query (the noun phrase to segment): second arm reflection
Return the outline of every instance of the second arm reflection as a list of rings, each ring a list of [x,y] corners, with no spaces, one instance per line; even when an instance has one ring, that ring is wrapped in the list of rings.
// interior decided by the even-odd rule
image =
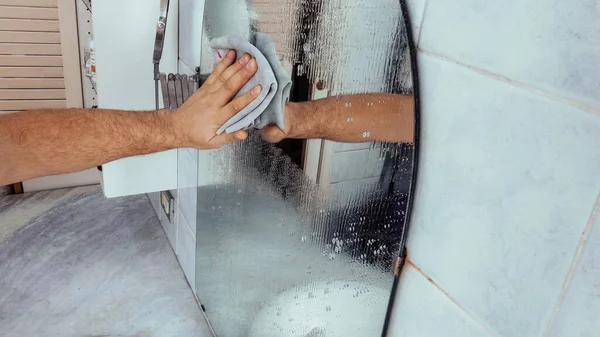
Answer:
[[[262,131],[263,138],[269,142],[275,143],[287,138],[305,139],[318,138],[339,142],[354,143],[373,141],[400,143],[412,143],[414,138],[414,97],[410,95],[386,94],[372,94],[342,95],[313,101],[299,103],[293,102],[287,103],[285,113],[285,131],[275,126],[269,126]]]

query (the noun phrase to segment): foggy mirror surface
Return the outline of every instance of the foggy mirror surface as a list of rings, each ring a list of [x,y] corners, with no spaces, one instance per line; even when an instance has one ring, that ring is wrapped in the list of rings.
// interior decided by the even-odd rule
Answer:
[[[251,132],[248,139],[217,150],[199,152],[198,167],[195,280],[197,294],[218,337],[276,337],[289,336],[312,337],[369,337],[381,335],[393,282],[392,262],[399,252],[401,235],[406,215],[412,176],[414,146],[411,139],[399,143],[374,141],[367,136],[369,129],[364,129],[365,141],[356,143],[319,142],[315,152],[314,141],[292,140],[273,145],[264,141],[258,132]],[[355,94],[380,93],[409,96],[413,102],[413,84],[407,32],[400,3],[396,0],[332,0],[328,1],[292,0],[206,0],[203,30],[201,73],[209,74],[213,67],[213,56],[208,44],[211,39],[234,33],[250,37],[254,31],[267,33],[274,39],[280,59],[293,78],[292,102],[335,96],[343,100]],[[375,123],[383,101],[366,97],[358,103],[374,112],[371,117]]]

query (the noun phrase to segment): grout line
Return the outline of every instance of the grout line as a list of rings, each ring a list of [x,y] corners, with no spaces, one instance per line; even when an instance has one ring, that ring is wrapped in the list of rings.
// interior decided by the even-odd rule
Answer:
[[[595,108],[583,103],[546,91],[537,88],[511,79],[502,75],[497,74],[456,60],[433,52],[426,51],[418,47],[417,50],[422,54],[459,65],[480,74],[514,86],[521,89],[527,90],[555,101],[572,106],[576,108],[596,115],[600,115],[600,109]]]
[[[572,262],[565,279],[554,309],[552,313],[544,334],[545,337],[549,337],[559,312],[565,299],[575,273],[577,268],[579,265],[582,258],[584,249],[588,240],[594,224],[600,212],[600,194],[597,199],[591,214],[582,234]]]
[[[411,266],[444,295],[469,317],[471,319],[476,323],[483,327],[486,332],[491,336],[500,337],[499,333],[495,331],[492,327],[488,326],[485,322],[479,319],[479,317],[464,307],[455,299],[451,296],[435,281],[429,276],[419,267],[411,260],[407,257],[406,261],[405,263]]]
[[[419,47],[423,29],[423,25],[425,21],[425,15],[427,11],[427,7],[429,2],[430,1],[424,0],[424,3],[423,8],[421,14],[421,19],[419,23],[419,28],[417,40],[415,44],[415,46],[419,51]]]

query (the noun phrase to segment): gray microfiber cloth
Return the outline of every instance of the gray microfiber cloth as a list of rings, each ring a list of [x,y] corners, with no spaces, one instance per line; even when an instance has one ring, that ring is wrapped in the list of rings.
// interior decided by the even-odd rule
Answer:
[[[235,50],[239,60],[246,52],[256,59],[258,67],[256,74],[244,85],[235,97],[242,96],[258,85],[262,85],[262,90],[258,97],[244,109],[230,119],[218,130],[217,134],[224,132],[231,133],[243,129],[253,128],[261,129],[268,125],[273,124],[277,125],[280,129],[284,130],[284,118],[285,104],[289,99],[291,87],[291,78],[280,62],[275,48],[275,44],[271,37],[262,33],[257,33],[252,36],[252,42],[240,35],[230,35],[214,39],[209,44],[213,50],[216,64],[221,60],[229,49]]]

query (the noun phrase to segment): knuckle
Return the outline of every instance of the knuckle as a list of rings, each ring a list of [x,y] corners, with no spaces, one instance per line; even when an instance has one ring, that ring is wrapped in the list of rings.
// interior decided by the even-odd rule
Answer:
[[[242,100],[236,100],[232,102],[233,108],[235,112],[238,112],[242,110],[246,105]]]
[[[218,93],[221,88],[221,86],[215,83],[213,83],[209,89],[208,88],[210,94],[214,94]],[[215,81],[216,83],[216,80]]]
[[[223,85],[223,87],[226,91],[231,92],[235,91],[235,86],[230,82],[232,81],[225,81]]]
[[[252,97],[250,93],[248,93],[242,98],[243,100],[240,105],[242,105],[241,109],[247,106],[253,101],[254,97]]]
[[[216,64],[218,65],[214,68],[213,73],[221,73],[225,68],[224,64],[222,62],[218,64]]]
[[[241,87],[239,82],[240,82],[237,76],[232,76],[228,81],[227,80],[225,84],[228,90],[232,91],[236,91],[240,89],[240,87]]]
[[[244,77],[245,78],[250,78],[255,74],[256,70],[256,68],[254,69],[249,69],[246,67],[244,67],[242,74]]]
[[[222,75],[224,80],[227,80],[231,78],[232,76],[237,70],[233,68],[228,68],[230,69],[225,70]]]
[[[236,62],[230,66],[231,69],[237,71],[239,71],[243,66],[240,62]]]
[[[211,84],[214,83],[216,75],[213,72],[206,80],[202,85],[200,88],[201,89],[206,86]]]

